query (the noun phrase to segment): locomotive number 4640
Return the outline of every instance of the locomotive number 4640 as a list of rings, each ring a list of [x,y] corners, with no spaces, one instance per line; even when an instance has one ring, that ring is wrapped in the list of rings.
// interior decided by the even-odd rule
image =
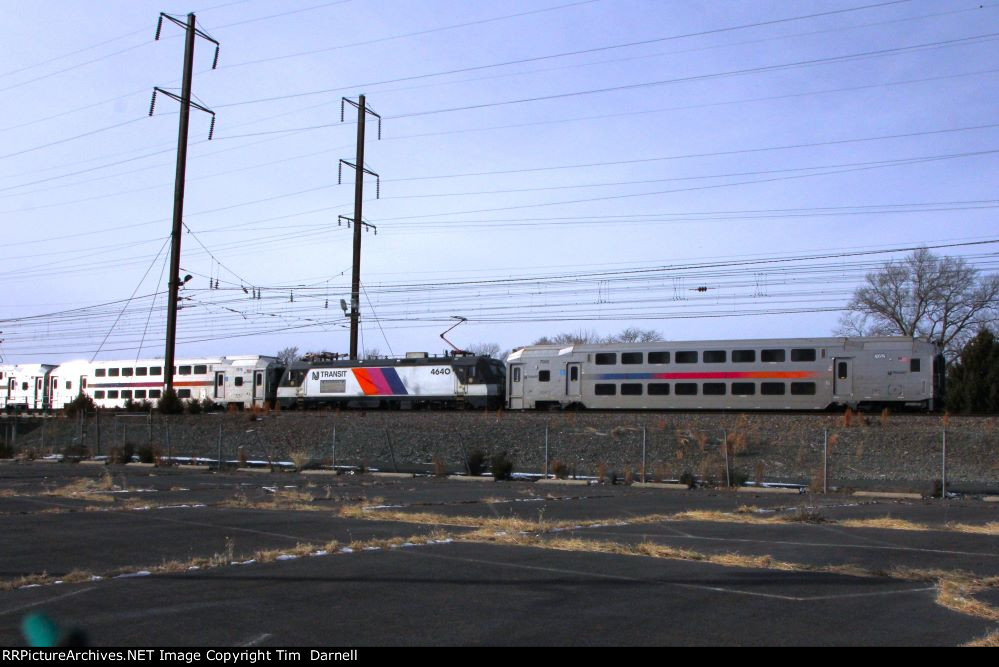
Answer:
[[[452,372],[450,368],[435,368],[430,371],[432,375],[448,375]]]

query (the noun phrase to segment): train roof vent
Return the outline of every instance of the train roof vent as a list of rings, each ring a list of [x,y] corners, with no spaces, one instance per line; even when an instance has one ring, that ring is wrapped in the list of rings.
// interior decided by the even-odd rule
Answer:
[[[406,352],[406,359],[425,359],[429,356],[427,352]]]

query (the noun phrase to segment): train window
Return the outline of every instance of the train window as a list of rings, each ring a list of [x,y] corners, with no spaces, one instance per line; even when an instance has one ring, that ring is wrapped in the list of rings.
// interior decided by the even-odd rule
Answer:
[[[158,375],[162,375],[162,367],[158,367],[154,366],[155,367],[150,367],[150,375],[156,376]]]
[[[670,363],[670,352],[666,351],[661,352],[650,352],[648,356],[648,363],[653,364],[666,364]]]
[[[179,375],[191,375],[192,371],[192,367],[188,365],[186,366],[180,366],[179,369]]]
[[[791,382],[791,395],[816,395],[816,384],[813,382]]]
[[[120,369],[118,368],[109,368],[108,371],[108,376],[111,377],[116,377],[120,376]]]
[[[263,374],[258,372],[255,378],[255,382],[256,386],[262,386],[263,380]]]
[[[148,368],[146,367],[137,367],[135,370],[135,375],[138,376],[147,376],[148,374]]]
[[[791,349],[791,362],[811,362],[816,361],[816,349]]]
[[[104,399],[105,397],[105,391],[103,390],[96,390],[94,393],[94,398],[97,399]]]
[[[105,377],[106,375],[106,369],[102,368],[99,368],[95,369],[95,376],[98,377]]]
[[[756,361],[756,350],[732,350],[732,363],[752,363]]]
[[[134,369],[130,368],[122,368],[122,376],[129,377],[133,376]]]
[[[643,364],[643,352],[625,352],[627,353],[622,353],[621,358],[622,364]]]
[[[194,374],[206,374],[208,369],[207,370],[207,365],[195,365],[194,368]]]
[[[222,387],[224,383],[224,376],[221,372],[217,376],[217,385],[218,387]]]
[[[86,389],[87,387],[87,379],[85,378],[81,378],[81,389]]]
[[[132,391],[130,390],[122,390],[121,392],[121,396],[119,396],[123,399],[131,399],[132,397]]]
[[[848,366],[847,362],[839,362],[837,365],[837,379],[843,380],[848,378]]]
[[[698,355],[697,351],[677,351],[675,354],[675,362],[679,364],[690,364],[697,363]]]
[[[745,396],[749,395],[755,395],[756,391],[755,383],[749,382],[734,382],[731,386],[731,394]]]
[[[119,394],[118,390],[108,390],[107,393],[107,398],[110,399],[117,399]]]
[[[612,384],[596,384],[594,391],[595,395],[599,395],[610,396],[616,395],[616,385]]]
[[[191,390],[189,389],[179,389],[177,392],[178,398],[190,398],[191,396]]]
[[[240,376],[236,376],[234,380],[234,386],[239,387],[243,386],[244,378]]]
[[[159,399],[161,396],[161,390],[156,389],[153,389],[149,390],[149,398],[152,399]]]
[[[513,382],[520,382],[521,380],[521,368],[516,366],[513,370]]]
[[[676,395],[697,395],[698,391],[698,385],[695,383],[676,383],[674,389]]]
[[[703,386],[702,391],[704,395],[725,395],[726,391],[726,383],[704,383]]]
[[[765,349],[761,351],[761,362],[785,362],[785,350],[781,349]]]
[[[136,399],[146,399],[147,394],[146,390],[135,390],[134,394]]]
[[[621,385],[621,394],[631,396],[638,395],[642,395],[642,385],[639,383],[625,383]]]
[[[615,365],[617,362],[617,353],[597,353],[595,356],[595,363],[598,365]]]
[[[550,382],[550,370],[540,370],[538,376],[539,382]]]
[[[727,360],[727,355],[725,350],[706,350],[703,354],[703,363],[725,363]]]
[[[570,368],[569,377],[570,375],[570,382],[574,382],[578,381],[578,377],[579,371],[578,366],[572,365]]]
[[[649,383],[647,389],[648,395],[670,395],[670,385],[667,383]]]
[[[914,359],[910,359],[910,372],[917,373],[915,372],[920,372],[920,359],[916,358],[912,358]]]
[[[72,388],[72,382],[70,381],[66,381],[65,384],[65,389],[67,390],[71,390]]]
[[[785,395],[786,391],[785,383],[780,382],[763,382],[760,386],[761,391],[759,392],[763,395]]]
[[[29,384],[28,382],[22,382],[22,391],[26,391],[28,390]]]

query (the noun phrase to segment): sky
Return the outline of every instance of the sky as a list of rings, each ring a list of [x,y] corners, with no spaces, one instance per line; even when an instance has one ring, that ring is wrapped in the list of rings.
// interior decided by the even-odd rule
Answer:
[[[339,301],[350,298],[351,231],[337,217],[353,215],[354,173],[339,160],[355,161],[356,110],[341,100],[364,94],[370,111],[366,127],[364,186],[360,347],[385,355],[444,349],[439,333],[466,317],[447,337],[461,347],[491,342],[506,350],[567,330],[611,334],[631,326],[658,330],[669,340],[830,336],[852,292],[869,272],[919,246],[963,258],[984,272],[996,271],[999,152],[999,1],[510,0],[502,4],[453,0],[249,0],[166,6],[141,0],[1,2],[4,61],[0,67],[0,221],[4,262],[0,270],[0,358],[5,363],[163,357],[179,103],[162,94],[148,115],[154,86],[180,95],[184,29],[167,20],[154,41],[160,11],[181,20],[194,11],[199,29],[220,43],[218,67],[213,70],[214,44],[199,37],[194,51],[193,99],[216,114],[212,140],[208,112],[191,110],[181,267],[192,278],[182,290],[177,357],[275,353],[285,347],[346,353],[350,334]]]

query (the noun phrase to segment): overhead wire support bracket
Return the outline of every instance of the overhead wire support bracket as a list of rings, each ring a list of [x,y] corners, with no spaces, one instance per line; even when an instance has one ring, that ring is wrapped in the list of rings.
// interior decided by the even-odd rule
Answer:
[[[164,17],[180,27],[186,30],[189,26],[179,18],[166,13],[161,12],[159,16],[154,41],[158,41],[160,38]],[[199,36],[215,45],[215,51],[213,59],[212,70],[217,69],[220,52],[220,43],[208,34],[195,26],[194,33]]]
[[[341,158],[338,165],[338,185],[342,183],[342,168],[344,164],[358,171],[357,164]],[[380,175],[365,167],[361,167],[360,171],[361,171],[376,178],[376,199],[380,199]]]
[[[183,103],[182,97],[159,87],[154,87],[152,95],[149,116],[153,116],[155,106],[157,93],[163,94],[173,99],[179,103]],[[216,119],[215,112],[208,108],[191,100],[188,105],[203,112],[210,114],[211,118],[208,140],[212,140]]]
[[[341,226],[344,221],[346,223],[348,230],[355,221],[352,217],[342,215],[338,215],[338,226]],[[377,226],[362,220],[361,223],[365,231],[374,231],[374,234],[377,235]]]
[[[364,112],[378,118],[378,126],[377,139],[381,141],[382,127],[382,117],[371,109],[371,107],[365,104]],[[360,105],[347,97],[343,97],[341,101],[341,122],[345,122],[345,105],[348,104],[360,110]],[[361,97],[363,101],[363,96],[361,96]]]

